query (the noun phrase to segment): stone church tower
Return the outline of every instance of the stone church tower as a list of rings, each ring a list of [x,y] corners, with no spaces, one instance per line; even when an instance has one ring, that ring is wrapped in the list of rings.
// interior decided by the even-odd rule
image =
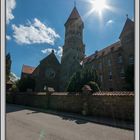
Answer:
[[[63,48],[63,52],[61,62],[61,72],[60,81],[61,81],[60,85],[60,89],[61,91],[65,91],[68,84],[72,75],[81,68],[80,62],[84,59],[85,53],[85,45],[83,43],[83,34],[84,24],[76,8],[77,7],[74,7],[68,19],[65,24],[65,40]]]

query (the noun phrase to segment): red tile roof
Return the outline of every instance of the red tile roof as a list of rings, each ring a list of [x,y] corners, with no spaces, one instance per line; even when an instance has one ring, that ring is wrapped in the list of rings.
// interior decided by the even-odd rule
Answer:
[[[22,69],[22,73],[31,74],[32,74],[35,69],[35,67],[32,67],[27,65],[23,65]]]

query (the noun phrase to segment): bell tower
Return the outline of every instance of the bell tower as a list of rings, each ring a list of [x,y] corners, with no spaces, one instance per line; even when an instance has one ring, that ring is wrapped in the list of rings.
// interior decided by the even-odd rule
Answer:
[[[62,86],[60,86],[63,92],[66,88],[69,82],[72,75],[81,68],[80,63],[84,58],[85,54],[85,45],[83,43],[83,34],[84,24],[77,10],[76,6],[75,5],[68,19],[64,25],[65,25],[65,40],[63,48],[63,52],[61,62],[61,82]]]

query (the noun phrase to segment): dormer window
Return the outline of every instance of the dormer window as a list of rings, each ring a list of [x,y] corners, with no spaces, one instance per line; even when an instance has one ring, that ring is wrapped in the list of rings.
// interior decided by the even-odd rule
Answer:
[[[104,54],[104,50],[102,53],[102,57]]]
[[[112,52],[114,49],[114,47],[112,47],[111,50]]]

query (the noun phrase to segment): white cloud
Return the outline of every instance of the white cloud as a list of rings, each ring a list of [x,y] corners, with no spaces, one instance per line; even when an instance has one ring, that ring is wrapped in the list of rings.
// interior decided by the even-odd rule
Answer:
[[[51,50],[54,50],[55,55],[59,57],[62,57],[62,53],[63,51],[62,47],[59,46],[58,49],[48,48],[47,48],[43,50],[40,51],[44,54],[49,54],[53,51]]]
[[[25,25],[19,25],[19,27],[15,25],[12,25],[13,31],[14,29],[14,33],[13,37],[14,37],[16,42],[19,44],[35,44],[46,43],[52,45],[54,45],[55,40],[58,38],[60,38],[59,34],[56,33],[54,29],[51,28],[46,26],[45,24],[41,23],[41,21],[36,18],[35,18],[33,23],[32,24],[29,20],[28,23]]]
[[[10,80],[14,82],[20,79],[21,78],[17,77],[17,75],[15,73],[11,72],[10,75]]]
[[[14,0],[6,0],[6,23],[9,24],[10,20],[14,19],[14,16],[12,12],[14,10],[16,6],[16,1]]]
[[[114,23],[114,21],[112,20],[108,20],[106,24],[106,25],[110,25]]]
[[[11,40],[11,37],[8,35],[6,35],[6,39],[9,40]]]
[[[40,51],[44,54],[50,54],[52,51],[53,49],[56,54],[56,50],[52,48],[48,48]]]
[[[62,57],[63,48],[60,46],[58,48],[57,55],[60,57]]]

